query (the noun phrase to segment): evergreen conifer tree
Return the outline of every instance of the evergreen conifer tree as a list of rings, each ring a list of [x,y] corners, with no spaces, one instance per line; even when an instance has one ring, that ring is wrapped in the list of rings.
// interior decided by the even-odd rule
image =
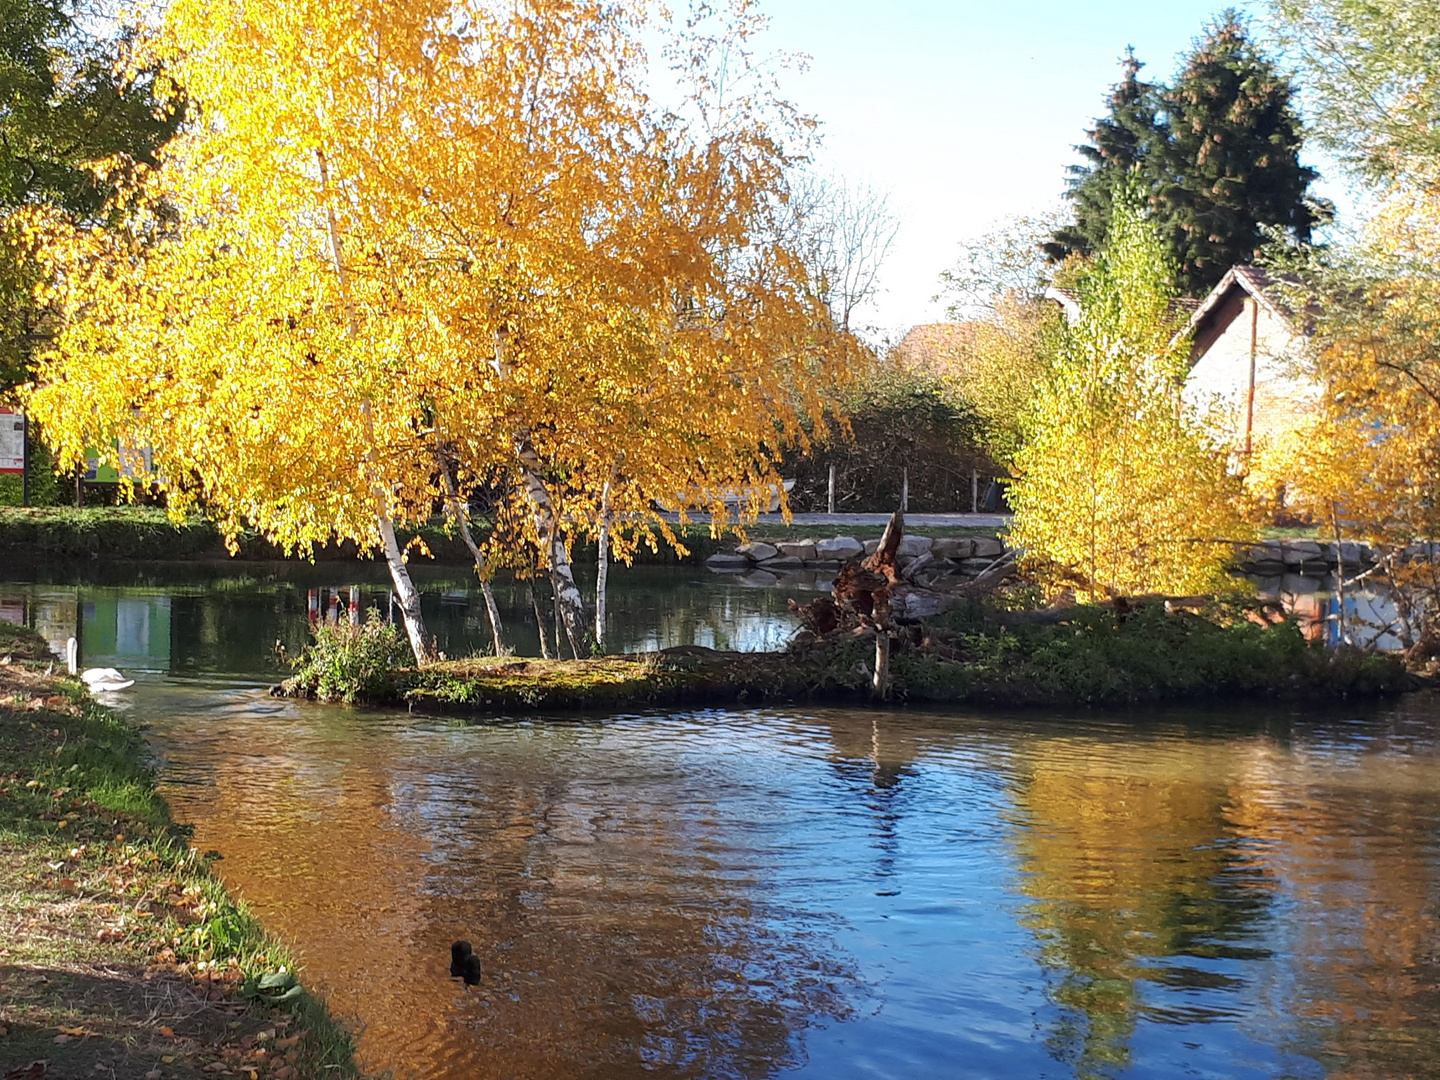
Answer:
[[[1042,249],[1056,262],[1073,253],[1090,255],[1107,244],[1115,190],[1127,174],[1136,173],[1153,221],[1166,240],[1178,268],[1178,285],[1186,295],[1204,294],[1234,265],[1254,262],[1268,226],[1281,228],[1301,242],[1309,242],[1312,228],[1328,216],[1328,207],[1307,195],[1317,173],[1298,161],[1303,140],[1290,81],[1256,48],[1237,12],[1224,12],[1190,51],[1172,88],[1140,82],[1140,64],[1129,49],[1122,63],[1123,78],[1112,90],[1109,115],[1098,121],[1086,146],[1076,148],[1088,163],[1071,167],[1067,195],[1074,209],[1074,222],[1057,230]]]
[[[1049,258],[1057,262],[1072,254],[1090,255],[1104,246],[1109,231],[1115,192],[1133,170],[1147,171],[1152,158],[1166,148],[1167,134],[1159,113],[1163,88],[1138,79],[1144,64],[1135,57],[1133,47],[1127,47],[1121,62],[1122,77],[1109,94],[1110,114],[1097,120],[1094,129],[1088,132],[1090,144],[1075,147],[1086,163],[1068,167],[1067,196],[1074,206],[1075,222],[1057,229],[1052,239],[1041,246]]]
[[[1302,242],[1309,242],[1312,229],[1326,213],[1306,195],[1318,173],[1300,164],[1301,122],[1292,103],[1294,91],[1288,79],[1254,46],[1235,10],[1225,11],[1193,49],[1173,87],[1164,93],[1164,108],[1169,120],[1169,139],[1162,159],[1151,162],[1169,175],[1150,175],[1158,200],[1157,215],[1170,239],[1183,291],[1199,295],[1215,285],[1233,265],[1253,262],[1264,239],[1263,227],[1280,227]]]

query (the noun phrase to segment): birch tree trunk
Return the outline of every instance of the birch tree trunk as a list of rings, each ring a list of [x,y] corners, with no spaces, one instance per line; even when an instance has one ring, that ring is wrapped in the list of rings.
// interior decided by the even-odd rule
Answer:
[[[541,655],[545,659],[552,659],[549,643],[547,621],[542,610],[538,594],[535,585],[535,577],[533,572],[527,580],[528,591],[536,621]]]
[[[602,655],[605,651],[607,612],[608,569],[609,565],[608,551],[612,510],[611,505],[611,481],[607,480],[603,488],[598,540],[598,556],[595,615],[595,632],[596,648]]]
[[[432,651],[421,612],[420,596],[408,572],[384,498],[377,492],[377,505],[376,522],[405,627],[417,664],[422,666],[432,660]]]
[[[373,416],[369,400],[363,400],[361,407],[368,448],[365,459],[370,475],[375,503],[375,518],[386,560],[401,608],[402,618],[417,664],[422,666],[431,660],[432,654],[421,611],[420,598],[411,578],[396,539],[389,503],[389,495],[375,468],[376,442]],[[347,328],[351,339],[359,338],[359,327],[351,295],[349,277],[343,254],[343,243],[330,193],[331,182],[327,158],[322,150],[316,150],[333,265],[346,314]]]
[[[522,464],[522,479],[525,492],[532,506],[539,545],[547,560],[558,612],[574,655],[578,658],[584,656],[585,626],[583,599],[577,585],[551,497],[540,475],[541,463],[533,447],[526,442],[519,447],[518,455]]]
[[[464,543],[471,552],[490,623],[496,656],[509,655],[503,640],[503,627],[493,592],[485,574],[485,561],[469,527],[468,510],[460,497],[454,478],[447,464],[442,461],[440,467],[446,483],[447,496],[445,511],[457,525]]]

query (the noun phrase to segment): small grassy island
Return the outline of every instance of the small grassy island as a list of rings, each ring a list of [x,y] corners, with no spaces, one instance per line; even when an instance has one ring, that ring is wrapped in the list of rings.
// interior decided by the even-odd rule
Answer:
[[[32,631],[0,623],[0,1073],[48,1062],[49,1075],[70,1076],[107,1066],[106,1075],[168,1077],[218,1074],[284,1078],[356,1076],[348,1034],[296,983],[293,960],[224,889],[157,794],[141,733],[126,719],[94,703],[78,680],[55,677],[47,644]]]
[[[1399,656],[1313,644],[1272,605],[1204,597],[1146,597],[1045,608],[1008,608],[1004,601],[1024,599],[1026,588],[1004,589],[1016,572],[1013,552],[1000,555],[976,576],[935,589],[915,572],[928,564],[918,558],[901,567],[904,515],[897,512],[872,552],[846,560],[835,579],[832,596],[790,606],[804,626],[784,652],[735,653],[687,645],[654,653],[564,661],[485,657],[413,665],[402,633],[376,615],[364,625],[320,625],[313,643],[295,663],[295,675],[273,690],[276,694],[474,714],[807,700],[850,702],[872,700],[1011,706],[1114,706],[1202,698],[1265,697],[1367,698],[1409,689],[1415,683]]]
[[[1013,613],[982,607],[902,626],[891,644],[889,698],[916,704],[961,703],[1004,706],[1115,706],[1206,698],[1364,698],[1403,692],[1414,684],[1397,656],[1313,645],[1290,623],[1262,625],[1243,618],[1168,611],[1163,603],[1137,605],[1127,612],[1089,604],[1068,609],[1064,620],[1041,626],[1008,622]],[[655,653],[573,660],[490,657],[441,661],[422,668],[375,666],[372,646],[359,641],[378,632],[371,626],[353,634],[345,626],[316,646],[276,694],[466,714],[494,714],[798,701],[864,702],[872,698],[874,634],[801,639],[784,652],[736,653],[684,646]]]

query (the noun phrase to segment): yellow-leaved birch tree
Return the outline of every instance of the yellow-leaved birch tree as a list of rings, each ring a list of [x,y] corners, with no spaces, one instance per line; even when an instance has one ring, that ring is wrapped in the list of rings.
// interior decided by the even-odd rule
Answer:
[[[676,33],[673,57],[692,88],[685,109],[660,109],[645,95],[644,10],[581,0],[336,4],[318,0],[175,0],[154,45],[197,117],[144,184],[128,231],[109,236],[57,229],[49,236],[57,295],[67,322],[30,402],[70,462],[88,445],[150,442],[175,509],[201,504],[220,515],[231,533],[247,522],[291,548],[347,537],[385,551],[417,659],[427,654],[419,601],[394,538],[394,521],[426,517],[437,503],[460,515],[474,478],[511,477],[514,502],[503,517],[519,524],[547,563],[573,651],[584,649],[583,605],[567,560],[570,538],[597,525],[607,479],[611,512],[653,522],[655,497],[703,502],[703,493],[775,483],[779,450],[803,436],[799,416],[824,414],[821,391],[855,344],[836,330],[779,225],[792,158],[786,145],[806,124],[762,90],[733,94],[754,24],[743,3],[723,34],[708,37],[694,21]]]
[[[1351,570],[1386,588],[1396,608],[1392,625],[1370,629],[1390,631],[1424,663],[1440,655],[1440,480],[1440,278],[1440,195],[1434,187],[1419,183],[1394,187],[1350,249],[1310,253],[1293,267],[1288,302],[1307,314],[1309,373],[1319,388],[1318,407],[1308,422],[1277,442],[1257,463],[1255,482],[1262,492],[1283,491],[1285,512],[1309,517],[1336,543],[1363,542],[1370,545],[1375,565],[1362,572],[1350,555]]]
[[[1183,319],[1174,309],[1173,265],[1155,226],[1146,219],[1138,193],[1132,184],[1118,195],[1109,241],[1081,283],[1081,318],[1065,331],[1053,371],[1037,397],[1026,442],[1015,458],[1010,501],[1016,512],[1010,537],[1026,551],[1025,561],[1052,590],[1073,589],[1079,599],[1093,601],[1119,595],[1208,592],[1223,582],[1231,548],[1225,543],[1251,534],[1242,514],[1240,479],[1227,473],[1225,452],[1181,406],[1180,389],[1187,369],[1188,343],[1176,333]]]

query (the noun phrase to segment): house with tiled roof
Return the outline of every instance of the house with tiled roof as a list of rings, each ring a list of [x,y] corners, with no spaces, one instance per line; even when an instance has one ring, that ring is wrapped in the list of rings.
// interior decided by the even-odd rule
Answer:
[[[975,336],[975,324],[968,322],[949,322],[917,325],[911,328],[891,352],[891,359],[904,367],[951,375],[962,373]]]
[[[1245,455],[1275,437],[1297,428],[1314,412],[1320,391],[1302,366],[1305,335],[1279,293],[1276,282],[1264,268],[1239,266],[1232,268],[1191,314],[1184,331],[1191,340],[1190,370],[1184,390],[1186,401],[1198,408],[1214,408],[1235,449]]]
[[[1188,403],[1211,414],[1237,452],[1246,456],[1269,438],[1298,427],[1317,405],[1318,389],[1302,368],[1304,333],[1280,297],[1276,282],[1264,268],[1237,265],[1203,299],[1177,301],[1178,314],[1188,310],[1182,333],[1190,338],[1190,367],[1183,394]],[[1071,324],[1080,316],[1080,299],[1075,291],[1051,287],[1045,296],[1059,306]]]

